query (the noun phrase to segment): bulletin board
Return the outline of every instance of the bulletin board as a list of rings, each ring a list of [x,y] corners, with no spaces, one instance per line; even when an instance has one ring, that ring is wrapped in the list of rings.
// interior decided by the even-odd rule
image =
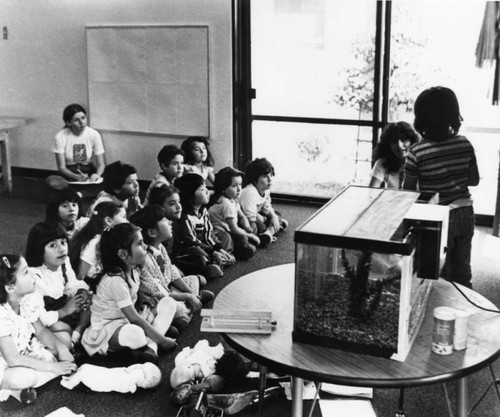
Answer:
[[[100,26],[86,26],[89,100],[89,108],[92,126],[97,129],[114,131],[131,132],[178,136],[199,135],[209,137],[209,49],[208,26]]]

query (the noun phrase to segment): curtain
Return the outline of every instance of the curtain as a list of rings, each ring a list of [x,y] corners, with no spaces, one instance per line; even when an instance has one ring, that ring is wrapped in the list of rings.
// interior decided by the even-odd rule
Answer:
[[[476,66],[480,68],[484,67],[485,63],[495,66],[493,85],[492,102],[493,105],[499,105],[500,90],[500,86],[499,82],[500,78],[500,65],[499,48],[500,26],[500,1],[488,1],[486,4],[482,25],[476,49]]]

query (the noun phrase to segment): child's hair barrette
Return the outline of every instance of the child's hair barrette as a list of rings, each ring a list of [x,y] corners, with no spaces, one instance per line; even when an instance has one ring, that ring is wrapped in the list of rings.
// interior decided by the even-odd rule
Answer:
[[[3,256],[2,259],[2,261],[8,269],[11,269],[11,265],[8,259],[6,258],[8,257]]]

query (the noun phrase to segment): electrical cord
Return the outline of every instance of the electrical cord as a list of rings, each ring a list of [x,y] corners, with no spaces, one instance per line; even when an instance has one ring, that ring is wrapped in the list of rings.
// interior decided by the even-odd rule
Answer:
[[[474,302],[460,289],[456,283],[452,281],[447,281],[449,282],[453,285],[462,296],[470,303],[476,307],[487,312],[500,313],[500,310],[495,310],[486,308],[479,305]]]

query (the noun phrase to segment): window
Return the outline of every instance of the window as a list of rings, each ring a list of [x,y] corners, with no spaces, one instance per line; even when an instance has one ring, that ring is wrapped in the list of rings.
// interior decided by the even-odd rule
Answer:
[[[476,213],[490,215],[494,215],[499,161],[500,137],[500,107],[491,105],[491,90],[493,86],[493,67],[480,69],[475,66],[476,58],[475,53],[485,9],[485,2],[476,2],[464,1],[451,3],[446,1],[418,2],[393,2],[392,17],[390,98],[389,121],[402,120],[413,122],[413,102],[420,91],[431,86],[442,85],[450,88],[456,93],[464,120],[460,132],[470,140],[475,148],[481,179],[479,186],[471,188]]]
[[[372,113],[364,111],[369,102],[373,103],[374,70],[372,65],[367,75],[352,81],[367,86],[368,95],[358,95],[355,90],[346,88],[345,68],[351,66],[357,60],[356,49],[362,44],[373,58],[375,51],[375,19],[376,3],[341,1],[312,0],[276,1],[255,1],[251,3],[252,25],[252,85],[256,90],[256,99],[252,102],[254,120],[252,130],[253,157],[266,157],[272,161],[277,173],[272,190],[281,193],[331,197],[338,190],[349,183],[362,181],[367,178],[371,162],[371,129],[357,124],[362,119],[367,125],[372,118]],[[320,123],[308,123],[308,118],[325,120]]]
[[[401,120],[413,123],[413,102],[423,89],[435,85],[444,85],[453,89],[458,96],[464,121],[461,131],[475,146],[481,177],[480,186],[471,188],[475,202],[476,213],[492,215],[495,208],[500,142],[500,111],[498,106],[492,106],[489,92],[493,85],[493,68],[475,68],[475,50],[484,13],[485,2],[414,1],[366,2],[315,0],[271,0],[250,2],[251,26],[251,63],[246,70],[251,70],[251,87],[256,90],[256,97],[251,102],[251,154],[246,158],[266,157],[274,164],[277,173],[273,186],[273,192],[301,196],[330,197],[347,184],[368,185],[371,166],[372,149],[385,122]],[[381,84],[387,70],[388,88]],[[391,32],[390,41],[384,44],[384,34]],[[382,68],[384,58],[388,58],[386,68]]]

